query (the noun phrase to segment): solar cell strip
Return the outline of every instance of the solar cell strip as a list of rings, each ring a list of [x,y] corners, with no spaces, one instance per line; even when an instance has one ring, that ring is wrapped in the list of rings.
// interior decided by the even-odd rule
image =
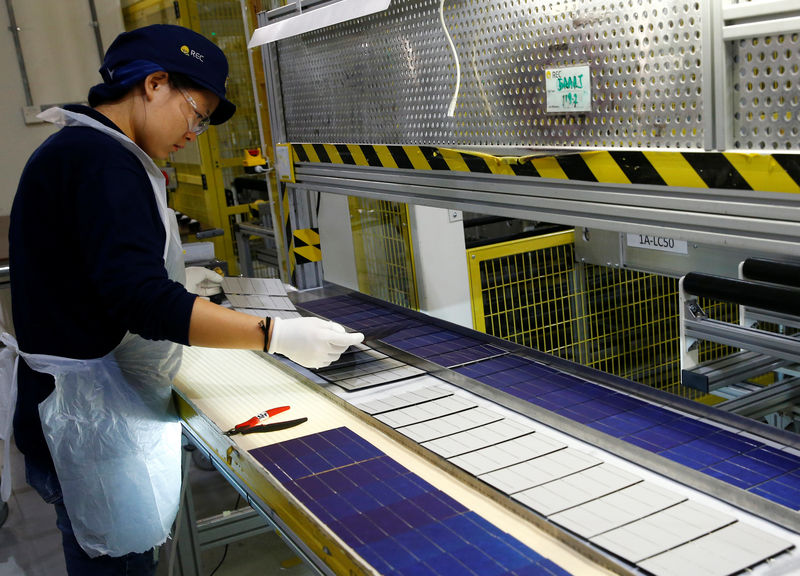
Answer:
[[[561,450],[480,476],[479,478],[510,496],[517,493],[600,464],[601,460],[582,451],[568,447]]]
[[[446,576],[454,574],[546,574],[554,576],[568,576],[568,572],[471,511],[399,464],[346,428],[338,429],[252,450],[251,454],[291,492],[379,573],[416,575],[427,574]],[[330,463],[331,457],[319,453],[329,453],[333,448],[337,451],[337,465]]]
[[[533,427],[508,419],[499,419],[485,425],[472,429],[459,431],[451,435],[424,442],[423,446],[444,457],[449,458],[484,448],[525,435],[533,433]]]
[[[439,418],[451,414],[476,407],[477,403],[460,396],[449,396],[380,414],[375,417],[394,428],[398,428]]]
[[[374,358],[367,362],[362,362],[349,366],[339,367],[318,372],[326,379],[334,382],[357,376],[370,374],[387,370],[401,366],[403,363],[396,359],[387,357],[380,359]]]
[[[527,506],[543,515],[548,516],[591,501],[615,492],[642,481],[640,477],[636,476],[608,463],[604,463],[579,472],[518,493],[513,497]]]
[[[372,373],[336,381],[336,384],[349,391],[361,389],[391,383],[410,378],[424,373],[424,371],[409,365],[400,365],[400,366],[379,372]]]
[[[683,545],[650,558],[640,563],[641,567],[658,576],[683,576],[690,573],[699,576],[724,576],[741,572],[767,558],[773,557],[790,548],[790,543],[741,522],[737,522]]]
[[[566,448],[566,445],[541,433],[536,433],[523,436],[518,438],[473,451],[451,458],[451,462],[473,474],[478,476],[504,468]]]
[[[644,481],[565,511],[551,515],[549,519],[588,539],[620,527],[686,500],[685,497],[651,482]]]
[[[692,501],[686,501],[591,539],[591,541],[634,563],[638,563],[646,559],[696,539],[735,522],[735,517],[720,512]]]
[[[354,402],[353,405],[367,413],[373,415],[441,398],[452,395],[452,391],[439,386],[434,385],[429,387],[421,388],[394,395],[383,395],[379,398],[363,402]]]
[[[415,441],[421,443],[455,434],[461,431],[478,428],[486,424],[498,421],[504,418],[499,414],[482,407],[478,407],[438,418],[432,421],[414,424],[398,429],[398,431]]]

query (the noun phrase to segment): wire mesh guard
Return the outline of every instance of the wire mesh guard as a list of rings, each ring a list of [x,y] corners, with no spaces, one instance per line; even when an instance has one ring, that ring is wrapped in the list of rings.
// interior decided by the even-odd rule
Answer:
[[[354,244],[354,251],[360,291],[398,305],[413,309],[418,309],[418,299],[416,287],[415,271],[408,222],[408,208],[406,204],[394,202],[355,197],[349,197],[349,205]]]
[[[474,250],[480,271],[480,306],[484,316],[475,319],[476,328],[492,335],[656,388],[689,397],[699,396],[698,392],[680,386],[678,279],[632,270],[574,263],[574,245],[570,242],[536,249],[537,238],[531,238],[526,249],[481,259],[482,248]],[[701,304],[710,316],[723,320],[737,322],[737,306],[704,300]],[[702,362],[730,353],[732,349],[710,342],[701,342],[699,352]]]
[[[479,1],[397,0],[385,12],[277,43],[289,140],[300,142],[367,142],[454,145],[546,147],[569,146],[702,148],[702,104],[701,3],[682,0],[563,0],[543,3],[532,0]],[[592,112],[548,115],[546,108],[545,68],[589,65],[591,70]],[[455,114],[447,116],[452,103]]]

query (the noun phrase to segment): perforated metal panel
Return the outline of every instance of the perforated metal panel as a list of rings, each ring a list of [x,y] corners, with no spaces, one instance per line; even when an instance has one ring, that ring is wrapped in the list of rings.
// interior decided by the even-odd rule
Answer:
[[[795,33],[736,40],[732,46],[733,62],[734,146],[741,149],[768,150],[800,150],[800,116],[800,34]]]
[[[701,3],[682,0],[569,0],[545,2],[530,0],[448,0],[442,3],[443,28],[439,0],[395,0],[388,11],[277,43],[284,100],[287,136],[290,141],[396,143],[531,147],[645,147],[702,148],[703,80],[701,66]],[[591,66],[592,112],[579,114],[550,114],[546,112],[545,68],[585,64]],[[446,115],[455,95],[454,116]],[[458,56],[456,61],[448,41],[449,35]]]

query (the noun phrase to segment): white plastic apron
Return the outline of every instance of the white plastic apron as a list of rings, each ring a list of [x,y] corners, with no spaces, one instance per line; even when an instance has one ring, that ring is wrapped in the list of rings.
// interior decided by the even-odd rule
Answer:
[[[182,346],[166,341],[150,341],[128,332],[120,344],[110,353],[102,358],[83,360],[19,352],[32,369],[55,376],[55,391],[38,406],[42,425],[61,485],[63,497],[78,543],[92,558],[101,555],[119,556],[133,552],[143,552],[165,542],[178,510],[181,479],[181,428],[171,403],[171,383],[180,366]],[[122,134],[84,115],[53,108],[40,114],[39,118],[60,125],[88,126],[110,135],[135,154],[148,174],[167,236],[163,257],[170,278],[185,284],[183,254],[174,213],[167,208],[164,176],[152,160],[132,141]],[[16,341],[4,334],[2,340],[15,349]]]

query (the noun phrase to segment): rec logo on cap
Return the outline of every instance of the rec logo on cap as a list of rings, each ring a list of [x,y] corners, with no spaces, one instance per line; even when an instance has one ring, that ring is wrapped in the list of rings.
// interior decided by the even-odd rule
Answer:
[[[187,45],[182,45],[180,49],[183,54],[193,57],[201,62],[204,62],[204,55],[200,53],[190,49]]]

